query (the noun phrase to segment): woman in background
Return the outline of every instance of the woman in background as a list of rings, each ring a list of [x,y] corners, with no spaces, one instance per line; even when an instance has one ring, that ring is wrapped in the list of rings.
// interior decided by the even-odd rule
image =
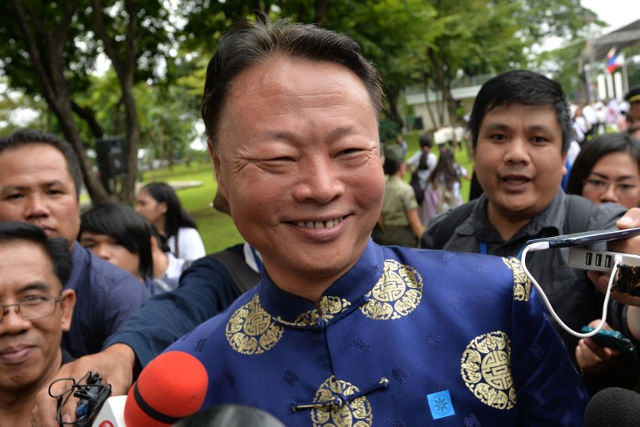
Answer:
[[[461,186],[460,181],[461,176],[466,176],[467,171],[455,162],[453,150],[448,145],[441,148],[438,162],[435,168],[429,177],[423,203],[420,210],[420,218],[425,227],[433,217],[463,203],[462,197],[460,191]]]
[[[183,208],[175,192],[171,186],[163,182],[156,182],[145,185],[138,193],[136,197],[136,211],[148,219],[165,238],[170,250],[176,258],[191,261],[205,256],[205,249],[195,223]]]
[[[96,255],[116,265],[134,275],[148,288],[152,295],[161,292],[172,290],[177,287],[178,277],[170,278],[166,274],[169,268],[170,260],[169,256],[162,251],[162,241],[151,223],[127,205],[109,202],[92,206],[81,215],[81,225],[78,240],[81,245]]]
[[[582,195],[593,203],[616,202],[627,208],[640,207],[640,143],[624,132],[599,135],[584,144],[571,169],[567,187],[567,193]],[[640,372],[635,357],[606,347],[599,346],[593,339],[584,338],[579,340],[575,350],[576,360],[579,368],[588,375],[584,377],[586,387],[591,394],[605,387],[613,386],[630,388],[636,385]],[[600,318],[590,322],[588,326],[595,327],[600,323]],[[624,325],[615,325],[630,336]],[[605,329],[612,329],[609,325],[605,323]]]
[[[625,133],[603,134],[584,144],[572,167],[567,186],[567,193],[582,195],[594,203],[613,202],[618,203],[627,208],[640,207],[640,143]]]

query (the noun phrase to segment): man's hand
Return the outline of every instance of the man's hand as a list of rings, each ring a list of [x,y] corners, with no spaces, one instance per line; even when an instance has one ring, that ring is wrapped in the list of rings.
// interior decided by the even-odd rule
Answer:
[[[602,347],[595,342],[592,338],[583,338],[578,341],[575,351],[576,360],[579,368],[585,373],[594,374],[601,372],[613,360],[620,354],[620,352],[606,347]],[[596,328],[601,320],[597,319],[589,323],[589,326]],[[605,323],[603,329],[611,330],[610,326]]]
[[[112,385],[111,396],[123,395],[127,393],[133,382],[133,373],[136,361],[135,354],[131,348],[124,344],[115,344],[98,353],[82,357],[61,367],[53,381],[58,378],[73,378],[77,381],[89,371],[99,373],[104,383]],[[57,400],[51,397],[48,392],[49,388],[49,382],[38,394],[36,404],[32,412],[32,426],[59,427],[56,417],[57,411]],[[62,410],[62,420],[66,422],[72,422],[76,419],[75,415],[78,399],[71,396]],[[62,390],[52,390],[53,394]]]

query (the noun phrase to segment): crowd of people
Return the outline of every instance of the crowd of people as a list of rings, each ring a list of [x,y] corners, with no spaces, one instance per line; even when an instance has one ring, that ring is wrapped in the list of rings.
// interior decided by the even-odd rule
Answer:
[[[383,103],[380,75],[350,37],[313,26],[282,22],[241,22],[224,34],[208,66],[201,111],[219,190],[214,205],[231,216],[246,242],[207,256],[196,226],[168,183],[151,183],[138,190],[135,208],[117,203],[96,204],[82,213],[78,199],[83,177],[71,145],[52,135],[24,129],[0,140],[0,419],[12,425],[54,426],[75,421],[77,398],[70,397],[60,409],[54,396],[64,392],[65,378],[79,380],[97,371],[115,395],[126,394],[145,367],[163,351],[180,351],[196,357],[208,371],[208,387],[201,410],[227,404],[254,406],[273,415],[287,425],[421,425],[442,422],[458,425],[582,425],[588,399],[607,386],[638,387],[640,375],[637,359],[568,332],[552,322],[522,263],[535,277],[562,320],[573,330],[600,322],[605,277],[570,267],[565,249],[539,251],[519,260],[529,240],[585,231],[640,226],[640,146],[635,131],[640,122],[640,87],[627,94],[626,128],[618,132],[595,131],[578,142],[570,105],[558,83],[538,73],[521,69],[502,73],[485,83],[476,98],[468,123],[475,179],[481,192],[464,204],[460,181],[470,176],[454,159],[457,136],[452,139],[423,134],[418,152],[407,158],[407,144],[401,136],[381,149],[377,122]],[[636,343],[640,340],[640,298],[614,292],[606,322]],[[609,249],[640,255],[640,236],[615,242]],[[567,161],[574,140],[581,148],[574,161]],[[589,116],[584,107],[573,117]]]

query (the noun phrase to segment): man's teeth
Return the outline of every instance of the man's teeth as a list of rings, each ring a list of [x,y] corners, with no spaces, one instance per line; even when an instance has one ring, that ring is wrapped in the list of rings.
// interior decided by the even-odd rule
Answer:
[[[338,219],[333,219],[325,221],[299,221],[295,224],[300,227],[311,228],[330,228],[336,226],[340,221],[341,223],[342,218],[336,218]]]

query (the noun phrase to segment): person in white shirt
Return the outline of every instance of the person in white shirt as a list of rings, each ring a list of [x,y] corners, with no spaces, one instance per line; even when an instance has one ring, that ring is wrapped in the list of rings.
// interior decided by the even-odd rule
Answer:
[[[136,211],[145,217],[155,226],[159,233],[165,237],[172,254],[177,258],[188,260],[194,260],[206,255],[205,248],[194,221],[183,208],[175,192],[171,186],[163,182],[155,182],[146,185],[139,191],[136,197]]]

